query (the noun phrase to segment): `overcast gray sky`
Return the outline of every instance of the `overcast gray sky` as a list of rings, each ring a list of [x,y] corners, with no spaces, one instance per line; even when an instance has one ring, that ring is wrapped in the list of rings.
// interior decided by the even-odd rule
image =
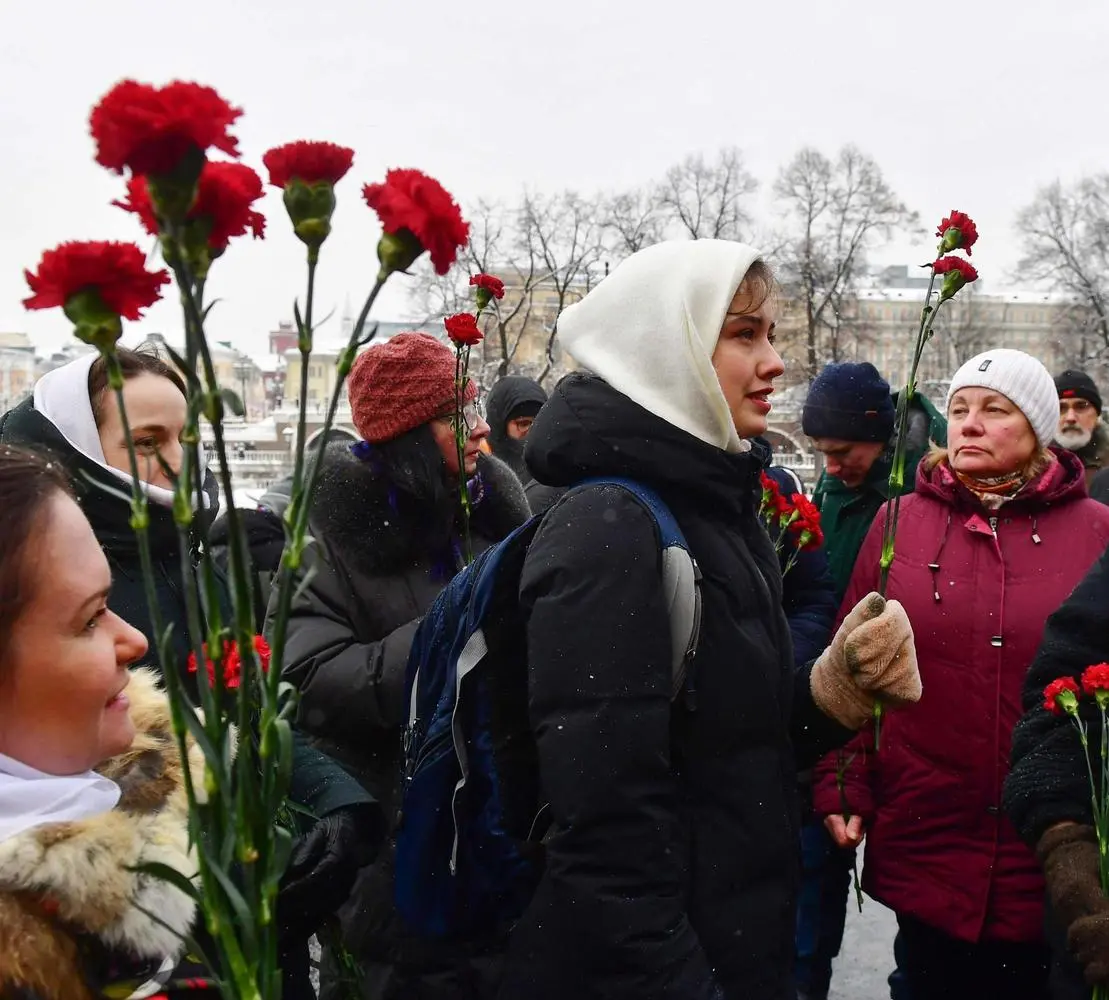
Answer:
[[[361,183],[380,179],[389,166],[415,166],[437,177],[463,204],[480,196],[512,198],[523,187],[592,190],[643,184],[689,153],[738,144],[764,185],[803,143],[832,152],[852,141],[878,160],[894,190],[930,224],[952,207],[972,214],[982,234],[973,259],[992,287],[1010,283],[1019,244],[1012,217],[1042,183],[1109,168],[1106,98],[1109,93],[1109,2],[1074,0],[1054,4],[1001,0],[909,4],[896,0],[763,2],[624,0],[359,2],[352,0],[4,1],[0,15],[0,193],[0,330],[28,330],[43,349],[61,343],[69,331],[61,311],[25,313],[22,268],[35,265],[42,250],[66,239],[136,239],[150,245],[131,217],[109,205],[124,183],[95,164],[86,126],[89,108],[118,78],[161,83],[177,78],[208,83],[246,111],[237,129],[245,161],[261,171],[260,156],[270,146],[298,138],[328,139],[356,148],[355,168],[340,185],[335,232],[322,254],[319,300],[325,308],[361,301],[375,270],[376,221],[359,196]],[[270,228],[264,242],[235,242],[213,271],[211,335],[263,352],[266,332],[291,313],[291,296],[303,283],[303,248],[292,236],[276,189],[263,204]],[[134,329],[174,334],[182,328],[175,304],[164,302]],[[881,261],[924,260],[931,241],[886,249]],[[401,276],[377,314],[389,319],[405,311]]]

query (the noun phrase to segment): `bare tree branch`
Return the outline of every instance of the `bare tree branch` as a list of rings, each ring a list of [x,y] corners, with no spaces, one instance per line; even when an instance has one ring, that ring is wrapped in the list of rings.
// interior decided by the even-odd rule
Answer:
[[[671,168],[655,193],[655,198],[665,214],[664,218],[692,238],[740,239],[751,221],[743,201],[757,190],[758,182],[745,168],[741,151],[733,146],[720,150],[715,162],[707,162],[702,154],[693,155]]]
[[[779,174],[774,186],[775,195],[791,220],[789,240],[781,252],[782,271],[786,284],[794,291],[804,310],[805,347],[804,370],[810,380],[828,359],[829,329],[833,356],[840,352],[837,312],[865,269],[865,252],[881,239],[889,239],[896,231],[919,226],[919,219],[893,194],[875,161],[851,145],[843,148],[834,162],[816,149],[803,148]]]

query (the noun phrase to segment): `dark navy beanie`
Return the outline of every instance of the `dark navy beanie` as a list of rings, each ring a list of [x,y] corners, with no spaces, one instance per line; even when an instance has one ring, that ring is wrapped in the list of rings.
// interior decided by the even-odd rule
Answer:
[[[892,434],[895,418],[895,410],[889,385],[872,364],[865,363],[835,363],[827,365],[812,382],[803,408],[802,425],[804,433],[809,437],[835,439],[853,442],[886,442]]]

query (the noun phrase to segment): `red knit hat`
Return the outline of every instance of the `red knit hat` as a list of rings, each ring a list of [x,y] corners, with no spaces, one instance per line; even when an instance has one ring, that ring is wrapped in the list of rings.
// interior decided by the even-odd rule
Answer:
[[[370,347],[355,359],[348,381],[348,393],[354,425],[362,437],[369,443],[384,443],[418,427],[449,410],[454,392],[456,361],[455,352],[431,335],[419,332],[402,332],[383,344]],[[477,386],[469,379],[463,394],[463,404],[477,397]]]

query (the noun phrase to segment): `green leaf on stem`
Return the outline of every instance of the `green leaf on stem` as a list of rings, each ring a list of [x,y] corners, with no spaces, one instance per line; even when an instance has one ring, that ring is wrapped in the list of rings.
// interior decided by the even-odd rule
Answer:
[[[141,874],[145,874],[172,885],[192,900],[199,903],[201,899],[200,889],[197,885],[182,873],[168,865],[160,862],[145,862],[133,866],[129,866],[127,870]]]
[[[240,396],[231,388],[225,387],[220,390],[220,395],[227,406],[235,416],[241,417],[245,416],[245,406]]]
[[[246,902],[238,888],[232,880],[226,869],[217,863],[218,859],[212,855],[207,846],[202,843],[199,847],[200,852],[205,856],[207,870],[212,874],[230,905],[243,936],[243,952],[249,955],[257,953],[256,923]]]

